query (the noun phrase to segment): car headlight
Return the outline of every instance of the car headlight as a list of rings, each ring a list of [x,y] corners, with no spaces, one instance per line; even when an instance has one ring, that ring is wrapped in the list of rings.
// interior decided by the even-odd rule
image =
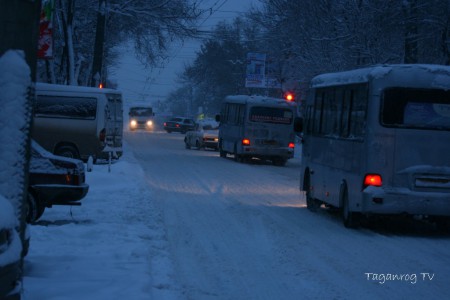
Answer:
[[[152,126],[153,124],[154,123],[150,120],[149,121],[148,120],[146,124],[148,125],[146,126]]]
[[[137,125],[137,121],[135,120],[131,120],[130,123],[131,128],[132,127],[136,127]]]

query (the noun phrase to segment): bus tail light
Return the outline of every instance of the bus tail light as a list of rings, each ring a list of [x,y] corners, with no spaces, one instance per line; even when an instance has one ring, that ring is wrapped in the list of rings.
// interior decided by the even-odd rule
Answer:
[[[366,174],[364,178],[364,188],[368,187],[369,186],[375,186],[379,187],[382,186],[382,180],[381,175],[377,174]]]
[[[289,148],[294,149],[295,148],[295,144],[291,142],[288,144],[288,146]]]
[[[242,141],[242,145],[246,146],[250,146],[250,140],[246,138],[245,137]]]

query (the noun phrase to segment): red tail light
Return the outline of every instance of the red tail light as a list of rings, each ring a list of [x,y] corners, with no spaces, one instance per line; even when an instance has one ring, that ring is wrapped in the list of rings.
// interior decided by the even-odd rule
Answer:
[[[295,144],[291,142],[291,143],[288,144],[288,147],[292,149],[296,148],[295,147]]]
[[[176,124],[177,129],[179,127],[181,126],[178,124]]]
[[[102,142],[104,142],[106,138],[106,130],[105,128],[101,130],[99,136],[99,140]]]
[[[382,179],[380,175],[378,174],[366,174],[364,180],[364,188],[370,186],[378,186],[378,187],[382,186]]]
[[[164,126],[167,126],[167,124],[168,123],[164,122]]]
[[[243,139],[242,141],[242,145],[249,146],[250,144],[250,140],[248,139]]]

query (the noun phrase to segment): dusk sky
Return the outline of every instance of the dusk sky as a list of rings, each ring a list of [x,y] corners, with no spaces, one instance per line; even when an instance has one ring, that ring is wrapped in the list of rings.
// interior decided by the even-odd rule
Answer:
[[[118,88],[123,92],[125,103],[133,103],[138,102],[142,104],[152,104],[158,101],[164,101],[165,97],[173,90],[176,84],[175,80],[178,74],[182,72],[185,65],[189,64],[194,60],[196,51],[198,51],[201,44],[201,40],[197,41],[188,41],[183,44],[178,42],[174,43],[170,53],[170,61],[162,68],[155,68],[152,70],[146,70],[142,64],[133,56],[131,47],[122,53],[127,53],[122,59],[119,66],[109,71],[113,74],[108,75],[118,82]],[[201,22],[200,30],[211,30],[216,23],[225,19],[231,20],[240,13],[246,11],[253,5],[257,5],[259,0],[205,0],[200,2],[203,7],[213,7],[217,10],[211,15],[206,16]]]

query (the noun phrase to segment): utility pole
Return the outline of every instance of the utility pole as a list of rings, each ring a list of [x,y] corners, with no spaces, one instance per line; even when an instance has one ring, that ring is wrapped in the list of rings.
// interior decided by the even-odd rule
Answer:
[[[99,4],[98,8],[96,32],[94,50],[92,70],[91,79],[91,87],[98,87],[104,78],[102,73],[103,59],[104,50],[105,32],[106,16],[107,8],[106,10],[107,0],[99,0]]]

